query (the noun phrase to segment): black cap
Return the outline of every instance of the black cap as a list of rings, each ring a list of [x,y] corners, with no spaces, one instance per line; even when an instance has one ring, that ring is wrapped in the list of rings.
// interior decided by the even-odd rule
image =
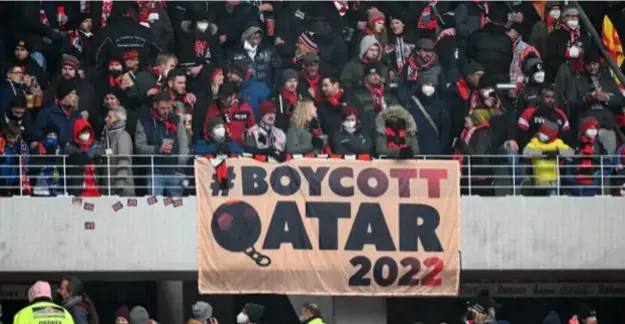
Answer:
[[[153,96],[153,102],[156,103],[164,101],[168,101],[171,100],[170,95],[169,93],[165,91],[162,91]]]
[[[9,106],[10,108],[17,107],[25,108],[26,106],[26,98],[23,96],[18,95],[12,97],[9,103]]]
[[[472,60],[471,60],[464,65],[463,71],[463,75],[466,76],[480,71],[484,73],[484,68],[479,62]]]
[[[221,85],[218,92],[218,97],[223,98],[228,97],[236,93],[236,86],[234,83],[230,82],[225,82],[225,83]]]
[[[381,68],[381,64],[377,61],[369,61],[371,62],[367,62],[364,67],[364,75],[365,77],[370,74],[372,73],[376,73],[381,76],[382,76]]]
[[[60,100],[64,98],[71,93],[71,92],[76,90],[76,83],[74,79],[70,79],[68,80],[62,79],[59,83],[56,93],[56,97]]]

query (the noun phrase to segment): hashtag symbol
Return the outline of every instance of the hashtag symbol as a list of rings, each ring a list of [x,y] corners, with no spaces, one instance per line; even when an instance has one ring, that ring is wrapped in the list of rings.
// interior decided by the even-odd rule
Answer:
[[[236,174],[234,172],[234,167],[227,167],[227,179],[224,180],[228,183],[226,188],[222,188],[220,182],[217,178],[217,174],[213,174],[210,186],[211,190],[211,196],[219,196],[221,192],[221,196],[228,196],[229,190],[234,189],[234,179],[236,178]]]

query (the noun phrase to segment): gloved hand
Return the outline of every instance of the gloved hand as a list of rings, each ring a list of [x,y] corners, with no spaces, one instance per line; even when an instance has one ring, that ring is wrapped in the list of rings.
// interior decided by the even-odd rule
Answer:
[[[259,133],[257,140],[258,138],[258,142],[263,144],[267,144],[267,139],[265,135],[261,133],[260,135]]]
[[[286,161],[286,153],[282,151],[276,149],[272,149],[270,155],[271,156],[277,161],[279,162],[283,162]]]
[[[319,149],[323,148],[324,143],[322,139],[319,137],[315,136],[313,137],[312,138],[311,143],[314,148]]]
[[[554,159],[558,156],[560,155],[559,150],[555,149],[557,150],[549,151],[544,151],[543,153],[546,157],[548,159]]]
[[[399,157],[402,159],[409,159],[414,157],[414,153],[410,147],[405,147],[401,149],[400,148]]]

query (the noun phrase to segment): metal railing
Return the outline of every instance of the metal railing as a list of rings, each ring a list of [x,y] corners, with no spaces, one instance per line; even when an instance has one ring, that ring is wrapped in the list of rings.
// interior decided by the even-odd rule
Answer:
[[[89,169],[101,195],[125,196],[164,195],[195,195],[193,156],[155,155],[109,156],[102,157],[95,165],[76,165],[69,156],[31,155],[25,165],[19,156],[0,156],[0,196],[26,195],[45,196],[72,195],[80,195],[90,186],[85,180],[85,171]],[[538,159],[549,162],[540,166],[534,164],[532,159],[516,155],[475,155],[463,157],[459,165],[462,171],[461,184],[462,194],[488,196],[523,195],[534,196],[557,195],[591,196],[598,195],[622,195],[625,191],[625,171],[619,163],[621,156],[597,156],[592,158],[587,156],[559,157],[549,160],[545,156]],[[416,156],[415,159],[429,159],[451,160],[452,156]],[[330,158],[319,155],[317,158]]]

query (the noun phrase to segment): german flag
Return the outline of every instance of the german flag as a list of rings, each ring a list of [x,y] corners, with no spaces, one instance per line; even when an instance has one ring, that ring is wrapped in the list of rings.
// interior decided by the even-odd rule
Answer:
[[[603,44],[609,54],[614,60],[618,64],[619,68],[625,59],[625,56],[623,52],[623,48],[618,34],[607,14],[604,18],[602,26],[602,38]],[[614,77],[620,88],[620,82],[616,76]]]

